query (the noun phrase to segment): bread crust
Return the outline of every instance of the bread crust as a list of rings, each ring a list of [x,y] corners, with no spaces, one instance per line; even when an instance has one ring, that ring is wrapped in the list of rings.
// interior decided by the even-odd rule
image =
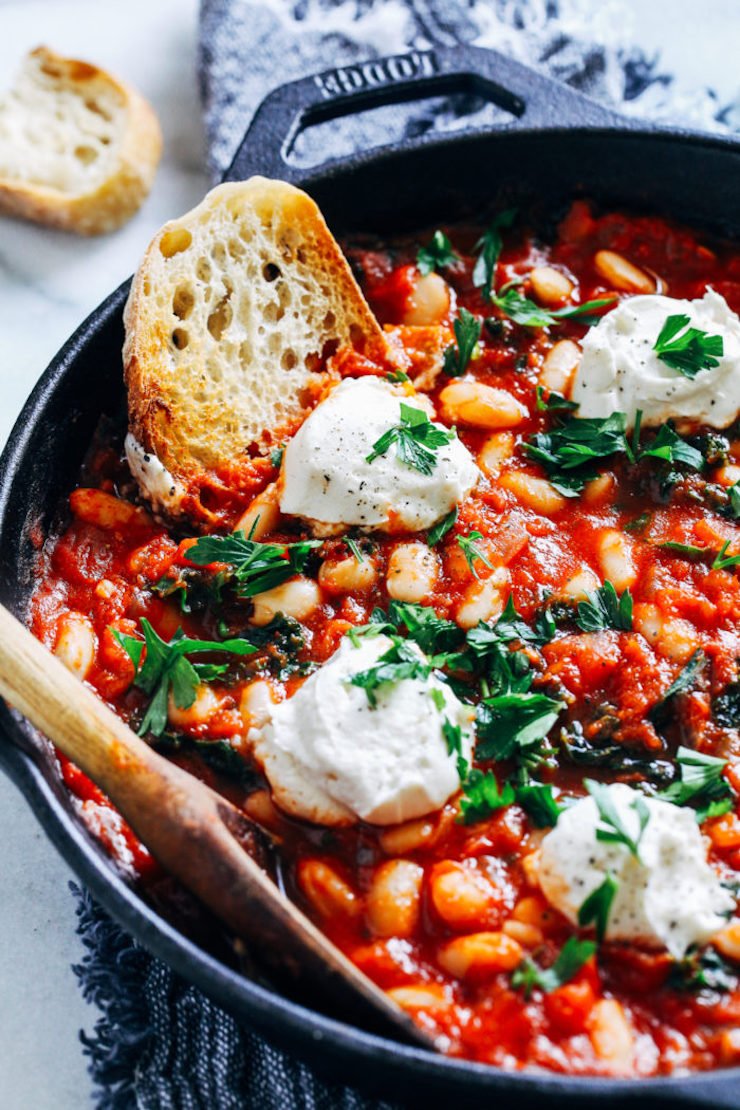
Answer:
[[[124,131],[116,151],[116,160],[109,175],[95,188],[80,194],[69,194],[56,188],[0,176],[0,212],[52,227],[85,235],[95,235],[112,231],[122,225],[138,210],[151,188],[162,151],[162,134],[156,114],[146,100],[131,86],[96,66],[74,59],[65,58],[44,47],[39,47],[30,54],[63,81],[83,89],[87,83],[104,81],[117,92],[125,109]]]
[[[202,484],[245,458],[250,449],[268,450],[278,430],[297,425],[307,410],[307,396],[315,397],[330,378],[323,364],[327,350],[350,346],[382,364],[392,361],[387,341],[314,201],[304,192],[286,183],[255,177],[247,181],[216,186],[195,209],[165,225],[150,244],[135,276],[125,310],[124,370],[128,393],[130,431],[146,452],[154,454],[188,495],[186,513],[207,522],[213,518],[197,493]]]

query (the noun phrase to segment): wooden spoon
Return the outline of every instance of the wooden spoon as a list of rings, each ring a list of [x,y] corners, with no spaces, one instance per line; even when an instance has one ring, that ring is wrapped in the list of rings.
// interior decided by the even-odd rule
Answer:
[[[331,998],[352,1021],[434,1048],[434,1041],[356,967],[280,891],[267,873],[272,848],[266,834],[231,803],[182,769],[157,754],[35,638],[8,610],[0,605],[0,693],[102,789],[157,861],[200,899],[236,935],[246,940],[263,963],[294,980],[320,987],[322,998]]]

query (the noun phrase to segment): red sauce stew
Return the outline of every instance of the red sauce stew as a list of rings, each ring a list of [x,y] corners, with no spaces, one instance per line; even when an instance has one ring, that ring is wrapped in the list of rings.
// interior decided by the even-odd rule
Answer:
[[[445,349],[455,345],[452,325],[463,307],[485,320],[466,378],[502,391],[525,407],[520,417],[458,419],[458,433],[485,473],[437,547],[441,573],[425,602],[442,618],[469,625],[498,618],[509,596],[521,618],[531,624],[547,610],[558,628],[548,642],[523,646],[537,689],[566,703],[546,743],[537,779],[570,795],[582,795],[584,777],[661,787],[675,778],[678,745],[725,759],[725,810],[702,823],[711,862],[728,881],[740,867],[740,736],[740,583],[736,566],[719,567],[664,543],[739,552],[738,505],[729,492],[740,473],[739,429],[677,429],[704,456],[701,468],[609,456],[578,497],[563,496],[524,449],[525,441],[569,416],[542,403],[567,389],[587,325],[575,316],[544,327],[524,327],[487,302],[472,278],[480,227],[445,227],[458,258],[429,281],[418,272],[417,251],[432,233],[388,244],[347,244],[347,252],[368,300],[389,332],[410,377],[430,394],[448,424],[440,395],[453,381],[439,369]],[[372,586],[348,592],[324,573],[319,607],[299,622],[276,627],[254,656],[228,659],[228,672],[206,685],[190,709],[170,708],[167,732],[151,741],[281,835],[288,879],[300,903],[359,967],[444,1042],[449,1054],[513,1068],[533,1066],[563,1073],[652,1074],[727,1066],[740,1058],[740,922],[730,923],[718,948],[676,964],[666,952],[607,942],[568,980],[548,991],[518,987],[513,972],[528,958],[547,968],[575,929],[541,896],[532,864],[545,829],[518,803],[502,806],[476,822],[461,823],[459,797],[438,813],[392,828],[319,829],[281,815],[250,757],[245,739],[250,709],[243,692],[257,679],[266,679],[280,697],[295,691],[312,665],[327,661],[349,628],[367,622],[375,607],[387,608],[386,569],[394,548],[420,536],[354,536],[378,572]],[[144,507],[122,457],[122,431],[105,426],[91,449],[79,487],[71,494],[69,526],[45,547],[31,614],[33,631],[126,719],[138,728],[149,698],[132,684],[135,666],[115,633],[140,637],[142,617],[167,641],[181,628],[191,637],[250,636],[250,604],[218,593],[217,568],[196,568],[187,560],[191,537],[164,527]],[[740,257],[732,247],[658,218],[596,212],[577,201],[548,243],[517,224],[504,232],[495,285],[519,278],[518,292],[549,308],[667,287],[673,297],[698,297],[710,285],[740,312]],[[129,872],[146,882],[157,866],[101,793],[64,759],[62,773],[88,824]],[[585,631],[572,621],[579,574],[605,579],[605,549],[615,550],[634,604],[631,628]],[[254,458],[218,511],[223,530],[234,528],[254,497],[277,479],[279,459]],[[334,537],[313,552],[304,573],[311,579],[349,555],[344,539]],[[328,360],[336,376],[383,372],[344,351]],[[682,671],[701,661],[662,719],[650,713]],[[282,519],[263,540],[283,543],[308,536],[297,522]],[[471,566],[455,539],[475,531],[481,556]],[[625,273],[604,262],[604,250],[630,263]],[[510,760],[495,767],[501,780],[512,770]]]

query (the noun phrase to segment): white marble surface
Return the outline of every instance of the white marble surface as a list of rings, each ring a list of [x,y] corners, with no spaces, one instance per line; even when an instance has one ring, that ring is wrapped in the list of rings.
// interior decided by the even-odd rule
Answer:
[[[0,219],[0,444],[5,440],[24,398],[50,358],[82,318],[131,271],[154,230],[168,217],[186,209],[201,196],[208,183],[202,168],[202,138],[195,80],[195,0],[0,0],[0,83],[6,82],[22,52],[42,42],[62,52],[89,58],[131,80],[151,99],[161,118],[165,139],[164,159],[150,200],[129,225],[115,235],[97,240],[80,240]],[[39,830],[20,795],[0,777],[0,937],[0,1106],[5,1110],[75,1110],[90,1104],[90,1086],[78,1040],[79,1027],[91,1028],[96,1015],[82,1003],[69,966],[81,957],[66,869]],[[626,0],[642,43],[651,50],[662,50],[665,68],[675,70],[689,86],[712,82],[724,99],[738,96],[737,59],[740,55],[740,3],[728,0]]]

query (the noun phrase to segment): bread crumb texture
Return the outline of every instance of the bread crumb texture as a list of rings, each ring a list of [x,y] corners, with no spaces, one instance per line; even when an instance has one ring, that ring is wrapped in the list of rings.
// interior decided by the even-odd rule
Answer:
[[[125,222],[140,206],[151,187],[161,153],[162,140],[158,121],[151,107],[133,88],[97,67],[81,61],[60,57],[43,46],[28,54],[14,84],[0,99],[0,211],[82,234],[95,234],[113,230]]]
[[[251,448],[264,451],[274,442],[276,430],[297,424],[332,374],[325,369],[328,356],[348,345],[375,361],[387,360],[388,346],[314,200],[293,186],[256,177],[248,181],[221,185],[212,190],[197,208],[163,227],[151,244],[135,277],[125,312],[124,364],[129,400],[130,430],[147,451],[154,453],[174,477],[192,490],[198,479],[238,462]]]

